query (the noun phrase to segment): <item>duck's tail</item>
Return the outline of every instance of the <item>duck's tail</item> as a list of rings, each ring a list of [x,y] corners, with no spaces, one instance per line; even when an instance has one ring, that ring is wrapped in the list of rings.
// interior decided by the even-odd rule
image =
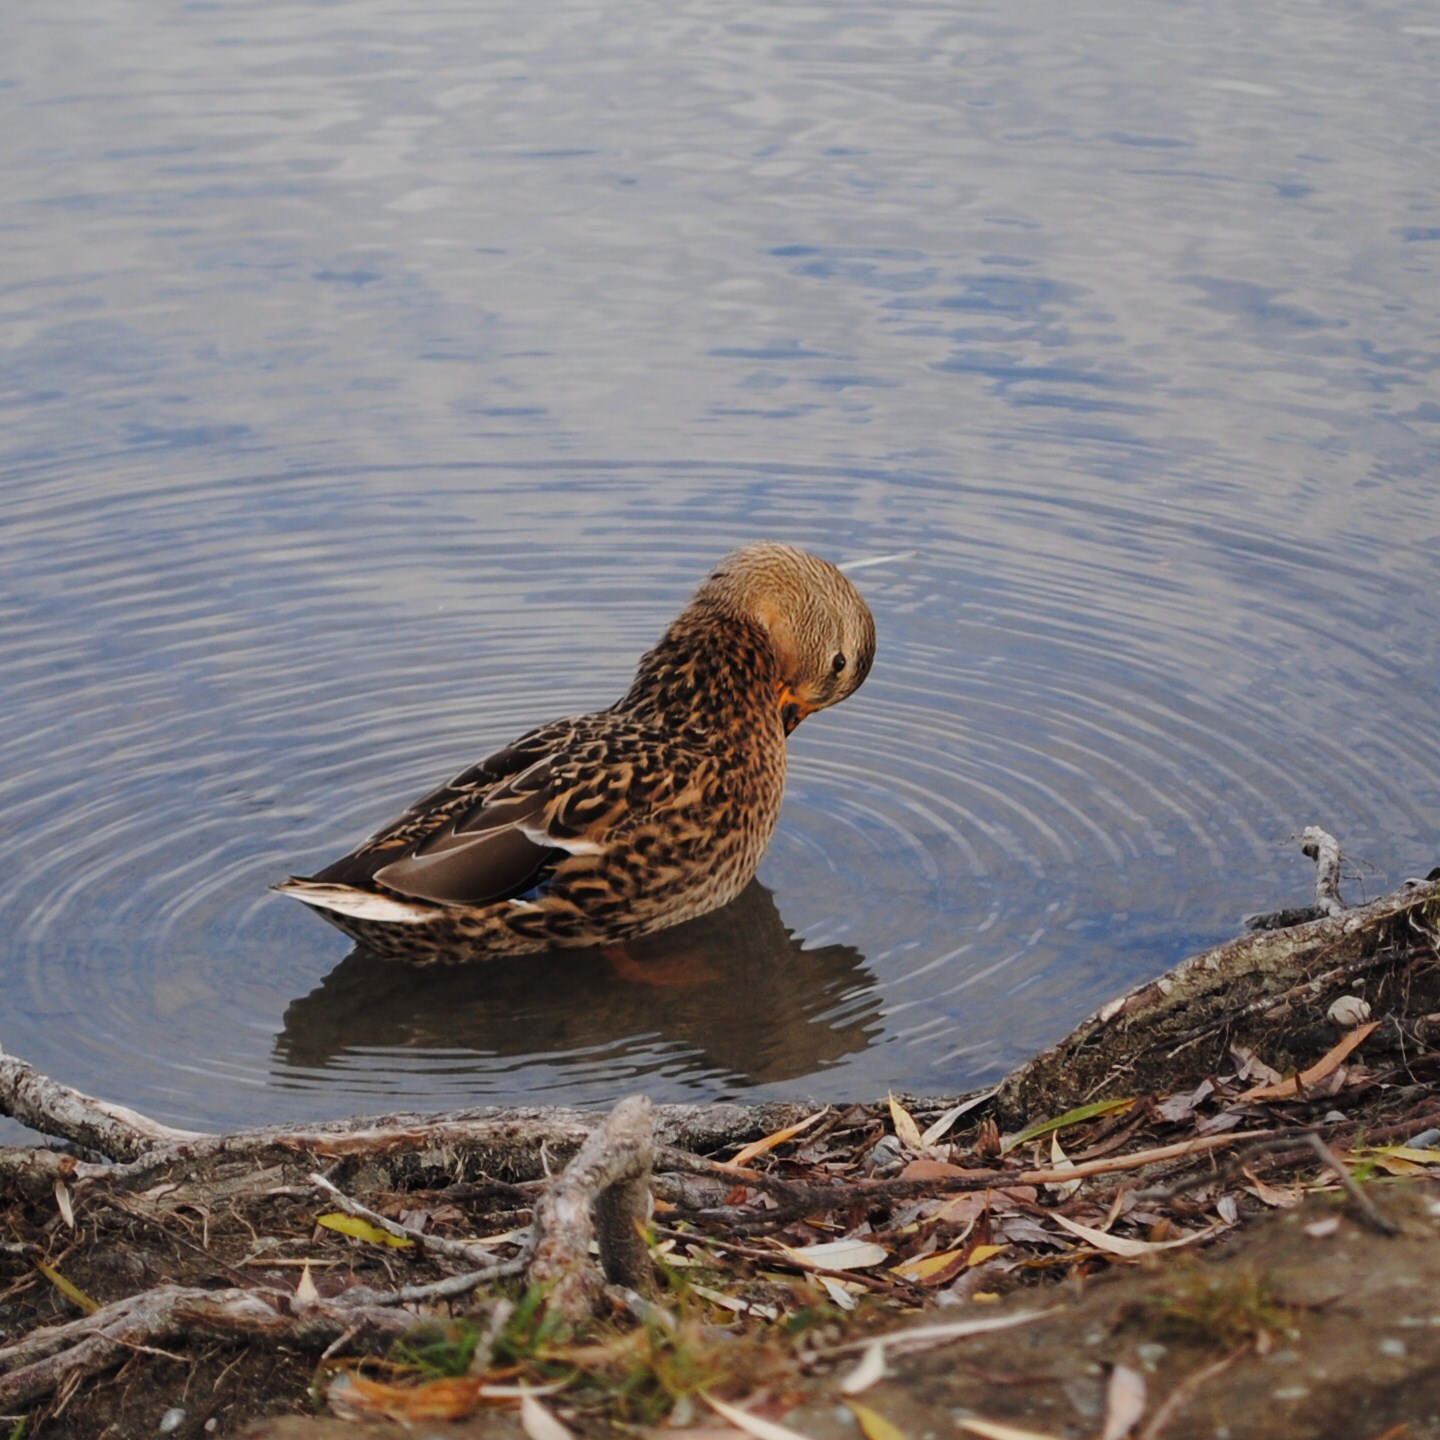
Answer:
[[[321,912],[382,924],[418,924],[434,918],[437,906],[383,896],[344,885],[293,877],[270,887],[277,892],[288,895]]]

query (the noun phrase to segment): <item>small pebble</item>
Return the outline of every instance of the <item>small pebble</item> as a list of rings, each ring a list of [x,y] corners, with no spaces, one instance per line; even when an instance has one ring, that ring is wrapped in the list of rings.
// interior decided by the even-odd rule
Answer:
[[[1428,1128],[1409,1139],[1406,1143],[1409,1147],[1424,1149],[1440,1148],[1440,1128]]]
[[[218,1418],[213,1416],[204,1423],[204,1431],[208,1434],[213,1434],[218,1428]]]
[[[1272,1392],[1273,1398],[1277,1400],[1297,1400],[1307,1398],[1310,1393],[1309,1387],[1303,1386],[1295,1386],[1278,1389]]]
[[[1367,1021],[1371,1015],[1371,1007],[1363,998],[1352,995],[1346,995],[1338,998],[1328,1007],[1327,1016],[1332,1022],[1340,1026],[1353,1027]]]
[[[1406,1345],[1402,1340],[1392,1337],[1385,1337],[1380,1340],[1378,1346],[1380,1353],[1388,1357],[1399,1358],[1406,1355]]]
[[[186,1409],[179,1407],[172,1407],[165,1412],[159,1423],[159,1430],[161,1434],[169,1434],[178,1428],[186,1418]]]

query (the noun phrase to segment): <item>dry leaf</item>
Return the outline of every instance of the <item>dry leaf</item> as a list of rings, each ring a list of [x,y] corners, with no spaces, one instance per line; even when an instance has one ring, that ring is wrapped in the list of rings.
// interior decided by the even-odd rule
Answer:
[[[1264,1085],[1244,1092],[1239,1098],[1243,1100],[1265,1100],[1289,1098],[1299,1094],[1301,1090],[1309,1091],[1336,1070],[1350,1054],[1380,1026],[1377,1020],[1354,1028],[1318,1062],[1298,1075],[1277,1084]]]
[[[838,1270],[869,1268],[881,1264],[890,1258],[889,1252],[874,1242],[855,1240],[839,1240],[801,1247],[779,1246],[780,1250],[795,1263],[807,1268]]]
[[[1099,1250],[1124,1258],[1136,1258],[1143,1255],[1188,1245],[1206,1237],[1213,1232],[1208,1230],[1182,1236],[1177,1239],[1157,1242],[1143,1241],[1113,1236],[1057,1214],[1051,1217],[1056,1223]]]
[[[1418,1166],[1429,1166],[1440,1165],[1440,1150],[1420,1148],[1402,1145],[1394,1145],[1362,1149],[1356,1153],[1358,1159],[1365,1156],[1388,1157],[1402,1160]]]
[[[967,1267],[973,1268],[982,1264],[997,1255],[1007,1250],[1010,1246],[1004,1242],[995,1244],[983,1244],[975,1246],[970,1252],[966,1260]]]
[[[914,1152],[922,1152],[926,1148],[917,1122],[904,1106],[891,1094],[888,1098],[889,1108],[896,1136],[905,1147]]]
[[[319,1293],[311,1275],[310,1264],[306,1259],[294,1292],[294,1300],[298,1303],[304,1305],[313,1304],[320,1299]]]
[[[1156,1106],[1156,1116],[1172,1123],[1176,1123],[1189,1118],[1199,1104],[1214,1092],[1215,1086],[1211,1080],[1206,1079],[1193,1091],[1183,1095],[1171,1096]]]
[[[1241,1166],[1242,1172],[1251,1183],[1243,1188],[1264,1204],[1273,1208],[1293,1208],[1299,1201],[1301,1197],[1298,1190],[1283,1191],[1271,1186],[1255,1175],[1250,1168]]]
[[[74,1230],[75,1224],[71,1193],[63,1179],[57,1178],[54,1183],[54,1194],[62,1218],[67,1228]]]
[[[987,1210],[995,1215],[1014,1211],[1019,1204],[1028,1204],[1035,1200],[1038,1192],[1036,1186],[1022,1185],[965,1193],[946,1201],[932,1218],[959,1225],[974,1219]]]
[[[480,1237],[471,1237],[464,1240],[466,1245],[487,1247],[510,1243],[520,1243],[528,1240],[533,1232],[533,1225],[527,1225],[498,1234]]]
[[[1374,1166],[1389,1174],[1400,1176],[1425,1174],[1424,1166],[1394,1153],[1377,1153],[1372,1157]],[[1426,1163],[1436,1163],[1432,1160]]]
[[[728,1160],[719,1164],[718,1169],[742,1169],[752,1160],[798,1135],[829,1113],[827,1106],[793,1125],[778,1130],[747,1145]]]
[[[760,1318],[773,1321],[779,1318],[780,1312],[778,1308],[769,1304],[751,1302],[730,1296],[698,1283],[692,1283],[689,1287],[693,1293],[724,1309],[740,1314],[752,1314]]]
[[[532,1393],[526,1393],[520,1399],[520,1423],[529,1440],[574,1440],[573,1432],[557,1418]]]
[[[1260,1059],[1252,1049],[1233,1043],[1230,1047],[1230,1053],[1237,1063],[1237,1079],[1258,1081],[1263,1084],[1273,1084],[1281,1082],[1283,1078],[1282,1074]]]
[[[810,1278],[819,1283],[834,1303],[847,1312],[855,1309],[858,1303],[854,1290],[847,1283],[828,1276],[815,1275]]]
[[[1117,1364],[1113,1369],[1107,1388],[1106,1417],[1101,1440],[1124,1440],[1143,1415],[1147,1397],[1146,1383],[1139,1373],[1122,1364]]]
[[[998,1092],[998,1086],[963,1101],[945,1112],[924,1131],[921,1137],[922,1145],[928,1147],[936,1145],[957,1119],[991,1098]]]
[[[966,1251],[962,1248],[927,1254],[909,1259],[897,1265],[889,1272],[920,1283],[942,1284],[966,1265]]]
[[[440,1378],[415,1385],[395,1385],[373,1381],[352,1372],[344,1372],[333,1379],[326,1394],[327,1403],[346,1419],[378,1414],[404,1423],[465,1419],[477,1411],[483,1402],[521,1400],[553,1393],[563,1387],[563,1382],[547,1386],[494,1385],[472,1376]]]
[[[1051,1165],[1054,1170],[1073,1171],[1076,1167],[1066,1154],[1060,1144],[1058,1130],[1051,1133]],[[1061,1200],[1068,1198],[1080,1188],[1082,1180],[1078,1178],[1074,1180],[1047,1184],[1046,1188],[1056,1192]]]
[[[701,1390],[701,1397],[725,1419],[757,1440],[809,1440],[798,1432],[777,1423],[752,1414],[738,1407],[719,1400]]]
[[[905,1440],[905,1434],[897,1426],[874,1410],[858,1401],[848,1399],[844,1402],[850,1408],[867,1440]]]

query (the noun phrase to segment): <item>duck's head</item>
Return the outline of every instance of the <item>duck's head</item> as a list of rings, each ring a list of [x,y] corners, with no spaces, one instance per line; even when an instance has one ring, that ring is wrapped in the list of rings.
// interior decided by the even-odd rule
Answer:
[[[695,598],[712,601],[758,622],[768,632],[779,662],[780,682],[777,700],[787,736],[808,715],[848,698],[863,683],[873,664],[876,640],[873,617],[856,588],[836,566],[804,550],[771,541],[739,548],[719,563]]]

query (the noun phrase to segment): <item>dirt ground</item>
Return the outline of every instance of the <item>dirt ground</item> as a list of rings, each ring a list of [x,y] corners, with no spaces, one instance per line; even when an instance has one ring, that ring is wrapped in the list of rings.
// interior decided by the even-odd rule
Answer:
[[[1018,1328],[956,1341],[890,1362],[890,1374],[855,1398],[911,1440],[964,1435],[956,1423],[972,1416],[1067,1440],[1101,1435],[1113,1367],[1126,1366],[1143,1381],[1145,1406],[1138,1434],[1173,1396],[1177,1402],[1161,1433],[1169,1440],[1429,1440],[1440,1435],[1440,1184],[1401,1182],[1374,1196],[1382,1212],[1401,1227],[1398,1236],[1381,1238],[1351,1217],[1334,1197],[1321,1197],[1262,1221],[1206,1257],[1157,1260],[1047,1290],[1026,1290],[986,1310],[988,1314],[1048,1311],[1044,1318]],[[418,1430],[411,1423],[291,1416],[263,1420],[244,1432],[252,1440],[341,1440],[439,1434],[458,1439],[524,1436],[515,1411],[507,1407],[464,1421]],[[784,1425],[816,1440],[864,1440],[864,1432],[839,1387],[860,1356],[851,1354],[776,1388],[762,1414],[783,1415]],[[957,1307],[911,1318],[918,1326],[957,1318]],[[714,1437],[715,1418],[694,1417]]]

